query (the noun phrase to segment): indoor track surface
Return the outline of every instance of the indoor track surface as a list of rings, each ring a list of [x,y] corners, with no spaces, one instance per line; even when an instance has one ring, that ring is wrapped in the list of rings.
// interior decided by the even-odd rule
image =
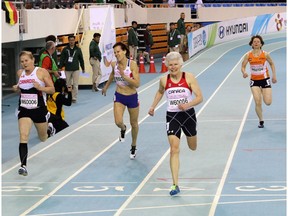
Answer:
[[[13,106],[3,107],[2,118],[2,216],[35,215],[58,216],[62,215],[105,216],[117,215],[126,216],[286,216],[286,61],[286,33],[275,33],[262,36],[265,42],[263,50],[268,51],[275,63],[278,83],[272,84],[273,102],[269,107],[263,104],[265,126],[262,130],[257,127],[258,122],[249,85],[249,78],[243,79],[241,72],[241,64],[243,55],[252,48],[248,44],[251,38],[245,38],[214,46],[199,53],[184,63],[183,71],[190,72],[196,76],[205,100],[195,108],[198,121],[198,150],[189,151],[184,135],[181,140],[179,185],[182,193],[172,198],[169,193],[172,182],[169,164],[169,146],[165,126],[166,104],[164,98],[159,104],[153,118],[147,114],[159,85],[159,78],[166,74],[141,74],[141,86],[138,90],[140,102],[139,131],[137,146],[137,156],[135,160],[130,160],[131,132],[127,109],[123,118],[127,128],[125,144],[118,141],[119,130],[114,123],[113,112],[113,96],[115,85],[111,86],[106,97],[98,93],[90,103],[83,94],[89,90],[80,90],[78,102],[65,110],[70,127],[50,138],[43,144],[36,139],[36,133],[32,131],[29,145],[28,176],[19,176],[17,172],[19,167],[18,148],[19,138],[16,118],[12,110],[16,108],[17,97],[9,98],[15,102]],[[150,76],[149,80],[143,76]],[[8,99],[2,103],[8,103]]]

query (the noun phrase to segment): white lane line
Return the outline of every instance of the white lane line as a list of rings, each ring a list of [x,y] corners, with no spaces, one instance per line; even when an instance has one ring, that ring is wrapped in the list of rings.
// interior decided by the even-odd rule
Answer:
[[[227,183],[236,184],[243,184],[247,183],[251,184],[250,183],[260,184],[275,183],[281,183],[286,184],[287,181],[230,181]]]
[[[190,204],[175,205],[159,206],[143,207],[127,208],[126,211],[141,210],[158,209],[174,208],[185,207],[202,206],[211,205],[211,203],[194,203]],[[286,199],[267,199],[263,200],[252,200],[238,201],[234,201],[222,202],[218,204],[225,205],[237,204],[252,203],[257,203],[274,202],[286,202]]]
[[[45,147],[37,152],[28,157],[28,161],[29,160],[33,158],[41,153],[46,150],[50,148],[56,144],[61,141],[75,132],[88,125],[92,122],[106,114],[111,111],[113,111],[113,107],[112,107],[106,111],[98,116],[89,121],[82,125],[81,125],[75,129],[57,140],[50,144]],[[199,76],[212,65],[228,52],[238,47],[243,46],[243,44],[236,47],[229,49],[221,55],[214,61],[210,64],[195,77],[197,77]],[[2,176],[6,174],[14,169],[19,167],[20,165],[20,163],[18,163],[1,173]],[[159,78],[156,78],[157,80],[143,89],[138,92],[140,94],[159,82]],[[184,63],[183,67],[186,65],[190,64],[206,52],[208,51],[208,50],[204,52],[191,61]]]
[[[174,205],[160,206],[140,207],[130,208],[126,209],[126,211],[145,210],[163,209],[172,208],[191,207],[208,206],[212,204],[210,203],[191,203],[193,204]],[[117,210],[109,209],[111,210],[99,210],[83,211],[59,213],[45,214],[41,214],[41,216],[49,216],[68,215],[82,215],[87,214],[96,213],[113,212]],[[286,199],[267,199],[263,200],[252,200],[240,201],[222,202],[218,204],[225,205],[237,204],[254,203],[258,203],[277,202],[286,202]],[[29,216],[40,216],[38,215],[26,215]]]
[[[237,147],[242,131],[244,127],[245,122],[249,112],[253,97],[251,95],[245,112],[241,123],[236,137],[234,141],[234,143],[225,167],[221,180],[217,189],[217,191],[212,204],[209,212],[209,216],[214,216],[215,212],[217,206],[226,180],[230,167],[232,163],[233,158],[236,151]]]
[[[79,169],[65,180],[49,193],[42,198],[42,199],[37,202],[24,212],[19,216],[24,216],[36,208],[52,196],[65,185],[80,173],[96,160],[98,158],[101,156],[113,146],[120,140],[116,139],[114,142],[109,145],[104,149],[97,155]],[[147,118],[150,116],[148,115],[146,115],[140,122],[139,120],[139,125]],[[164,103],[160,104],[161,106],[165,103],[163,102]],[[157,108],[156,109],[157,111]]]
[[[162,163],[167,155],[169,154],[170,150],[169,148],[167,151],[155,166],[141,183],[131,195],[123,204],[118,210],[114,216],[119,216],[140,191],[144,186],[152,175],[155,173],[158,168]],[[206,102],[201,108],[196,115],[198,119],[198,117],[210,102],[212,99],[224,84],[237,67],[242,61],[242,59],[240,59],[225,78],[214,92],[209,98]],[[252,100],[252,96],[251,96],[248,104],[252,105],[251,104]],[[250,109],[246,110],[248,116],[248,112],[249,110]],[[197,78],[201,73],[196,76],[196,78]],[[219,200],[218,198],[216,206]],[[208,65],[207,69],[209,67]],[[223,184],[225,182],[224,180]],[[217,198],[217,193],[216,196]]]
[[[33,154],[29,157],[28,156],[28,160],[32,158],[33,158],[41,153],[46,150],[50,148],[64,139],[69,136],[73,134],[77,131],[86,126],[92,122],[103,116],[109,112],[112,111],[113,108],[111,108],[109,109],[103,113],[94,118],[73,130],[62,137],[60,137],[60,138],[49,145],[45,147],[37,152]],[[2,176],[6,174],[16,168],[20,166],[20,163],[17,163],[17,164],[6,170],[2,173]]]
[[[78,170],[59,185],[42,199],[40,200],[28,209],[23,213],[19,216],[26,215],[40,205],[45,201],[51,196],[54,194],[72,179],[76,176],[92,163],[98,158],[111,148],[114,144],[118,142],[118,139],[112,143],[108,146],[101,152],[93,158],[87,163]],[[146,177],[138,187],[125,203],[120,207],[124,207],[127,202],[127,206],[133,198],[131,200],[130,197],[136,197],[132,195],[137,191],[138,188],[141,189],[148,180],[148,176],[153,174],[158,168],[165,158],[169,153],[169,149],[162,157],[156,165]],[[199,115],[208,104],[215,95],[219,90],[228,78],[230,76],[237,65],[241,61],[241,59],[226,77],[218,87],[212,95],[200,110],[197,115]],[[98,116],[92,120],[80,126],[81,128],[93,121],[93,120],[98,118],[111,111],[114,108],[112,108]],[[167,102],[165,101],[159,105],[156,109],[155,111],[165,104]],[[149,115],[146,115],[139,123],[140,125],[147,117],[148,119]],[[150,86],[154,85],[154,84],[159,82],[159,80],[157,80],[157,81],[151,84]],[[16,169],[17,165],[13,167]],[[201,73],[196,76],[197,78]],[[116,211],[118,212],[121,208]],[[77,130],[76,128],[73,132]],[[233,49],[231,47],[231,49],[229,51]],[[65,137],[69,135],[67,133],[67,135]],[[148,88],[147,86],[145,89]],[[144,91],[143,89],[141,92]],[[70,131],[69,136],[71,133]],[[121,213],[123,210],[122,208]],[[41,152],[43,151],[38,151]]]
[[[223,194],[220,196],[227,197],[286,197],[286,193],[284,192],[281,194],[235,194]],[[69,194],[70,195],[61,194],[57,194],[50,197],[77,197],[75,198],[82,197],[128,197],[131,195],[122,195],[108,194],[102,195],[92,194],[78,195],[80,194],[75,195]],[[214,194],[181,194],[181,197],[213,197],[216,195]],[[42,197],[46,196],[44,194],[32,195],[8,195],[2,194],[2,197]],[[156,197],[163,197],[167,198],[167,193],[163,194],[156,194],[158,195],[152,194],[142,194],[135,196],[138,197],[151,197],[149,198]]]
[[[218,187],[217,190],[216,194],[210,209],[209,214],[208,216],[214,216],[216,209],[217,205],[218,205],[221,194],[224,187],[225,182],[228,175],[229,170],[231,166],[233,158],[237,148],[240,137],[244,127],[250,108],[253,98],[253,96],[250,96],[250,99],[245,112],[241,123],[236,137],[233,144],[232,149],[231,151],[228,159]],[[270,51],[271,52],[282,48],[277,48]]]
[[[170,149],[168,149],[161,159],[158,162],[153,168],[150,172],[139,185],[136,189],[131,195],[122,205],[115,214],[114,216],[119,216],[140,191],[142,189],[149,179],[156,171],[162,163],[166,157],[170,152]],[[196,115],[198,119],[198,117],[207,106],[213,98],[221,88],[229,77],[233,73],[237,66],[241,62],[241,58],[238,62],[229,73],[217,88],[209,98],[206,102],[201,108]],[[200,75],[201,73],[196,76],[196,77]]]

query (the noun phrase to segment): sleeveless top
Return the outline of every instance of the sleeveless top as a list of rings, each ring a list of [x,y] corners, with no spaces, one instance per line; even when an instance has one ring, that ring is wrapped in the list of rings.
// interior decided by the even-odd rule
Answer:
[[[267,60],[265,56],[265,52],[263,51],[261,52],[259,56],[257,56],[257,57],[253,55],[252,50],[248,55],[248,61],[250,64],[251,80],[261,80],[265,79],[269,77],[269,74],[267,64]]]
[[[30,75],[26,75],[24,70],[23,70],[18,82],[21,93],[20,92],[19,103],[19,107],[22,107],[28,109],[35,109],[41,107],[46,106],[46,93],[41,91],[39,91],[34,87],[33,83],[34,81],[39,83],[40,85],[44,87],[45,83],[38,78],[36,73],[39,67],[35,67],[35,68]]]
[[[179,109],[178,106],[181,103],[190,103],[188,102],[192,101],[192,90],[188,85],[185,78],[185,72],[182,72],[182,77],[178,83],[173,83],[170,77],[170,74],[168,74],[165,88],[165,92],[167,100],[167,111],[172,112],[179,112],[183,111]]]
[[[122,76],[121,78],[120,71],[118,68],[118,64],[116,63],[114,70],[114,78],[116,82],[117,85],[123,86],[127,86],[130,84],[127,81],[126,82]],[[132,72],[130,68],[130,59],[128,59],[126,67],[124,70],[124,74],[129,77],[132,78],[133,78],[133,76]]]

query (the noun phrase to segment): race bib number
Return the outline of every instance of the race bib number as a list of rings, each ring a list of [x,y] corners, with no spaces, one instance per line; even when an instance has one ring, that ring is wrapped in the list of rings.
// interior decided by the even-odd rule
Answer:
[[[20,100],[20,106],[25,108],[28,109],[33,109],[37,108],[38,102],[38,98],[37,94],[23,94],[22,92]]]
[[[251,65],[251,73],[254,75],[260,75],[265,73],[265,70],[263,65]]]
[[[182,98],[178,99],[170,99],[168,102],[169,110],[174,111],[179,111],[178,105],[180,104],[184,104],[188,103],[188,99],[186,98]]]

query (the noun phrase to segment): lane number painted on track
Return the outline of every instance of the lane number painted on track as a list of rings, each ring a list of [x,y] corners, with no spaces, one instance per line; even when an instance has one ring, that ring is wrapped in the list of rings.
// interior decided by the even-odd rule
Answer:
[[[44,189],[42,187],[26,186],[3,186],[2,188],[2,192],[16,192],[20,191],[33,192],[40,191]]]
[[[272,191],[274,192],[279,191],[283,191],[287,190],[287,187],[285,186],[272,186],[274,185],[267,187],[248,186],[239,186],[235,188],[236,190],[241,191],[249,192],[266,191]]]
[[[95,186],[82,186],[80,187],[75,187],[73,190],[81,192],[102,192],[107,191],[112,189],[113,190],[123,192],[124,190],[124,186],[100,186],[100,188],[96,188]]]

